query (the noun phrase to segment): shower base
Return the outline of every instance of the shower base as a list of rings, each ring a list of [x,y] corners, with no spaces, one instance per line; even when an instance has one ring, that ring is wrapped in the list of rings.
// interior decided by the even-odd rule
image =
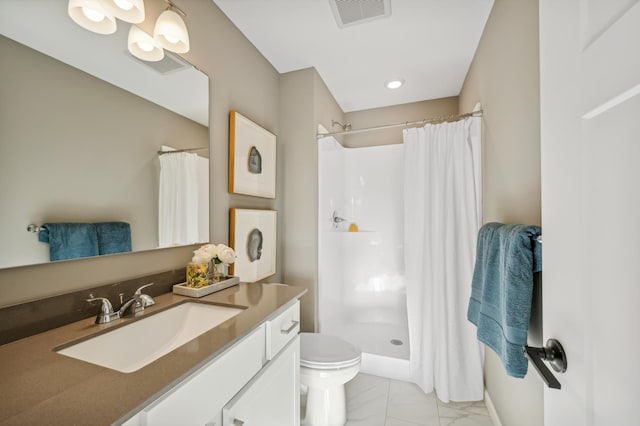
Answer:
[[[411,381],[410,368],[410,361],[407,359],[401,359],[363,352],[361,360],[361,367],[360,372],[386,378],[409,382]]]

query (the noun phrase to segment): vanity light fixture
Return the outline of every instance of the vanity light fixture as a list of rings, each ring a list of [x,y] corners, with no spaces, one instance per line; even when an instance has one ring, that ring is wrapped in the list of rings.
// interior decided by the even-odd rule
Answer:
[[[162,60],[164,57],[164,50],[159,46],[154,38],[135,25],[132,24],[128,35],[128,49],[130,53],[139,59],[152,62],[156,62]]]
[[[165,11],[161,13],[156,22],[153,36],[160,46],[168,50],[178,53],[184,53],[188,52],[190,47],[189,42],[189,37],[185,22],[181,17],[187,17],[185,13],[169,0],[165,0],[168,5]]]
[[[69,0],[68,7],[68,14],[78,25],[90,31],[100,34],[111,34],[115,32],[117,27],[115,18],[104,5],[101,0]]]
[[[389,89],[397,89],[401,87],[404,83],[404,79],[395,79],[385,82],[385,86]]]
[[[187,53],[190,48],[189,35],[183,18],[187,15],[170,0],[165,0],[167,7],[156,20],[153,36],[148,34],[135,25],[130,28],[127,42],[129,53],[142,60],[155,62],[164,59],[164,49],[179,53]],[[117,29],[116,18],[133,24],[143,22],[145,18],[144,0],[68,0],[68,14],[77,24],[86,29],[99,34],[113,34]]]
[[[117,18],[130,23],[140,23],[144,21],[145,17],[145,9],[143,0],[103,0],[105,9]]]

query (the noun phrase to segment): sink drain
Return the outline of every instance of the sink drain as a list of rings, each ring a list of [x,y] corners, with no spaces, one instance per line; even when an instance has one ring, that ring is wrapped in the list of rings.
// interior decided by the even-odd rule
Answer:
[[[403,345],[403,342],[401,340],[397,339],[393,339],[389,341],[392,345],[396,345],[398,346]]]

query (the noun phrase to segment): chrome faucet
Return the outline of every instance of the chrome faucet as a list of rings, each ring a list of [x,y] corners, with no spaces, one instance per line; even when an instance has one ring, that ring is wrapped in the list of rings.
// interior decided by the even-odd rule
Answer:
[[[148,306],[155,304],[154,300],[150,295],[142,294],[141,290],[154,284],[155,283],[150,283],[145,285],[144,285],[137,289],[132,297],[126,301],[122,302],[123,294],[120,294],[122,305],[119,311],[120,317],[126,316],[128,314],[133,315],[138,312],[142,311]]]
[[[128,315],[133,315],[138,312],[142,311],[148,306],[155,304],[154,300],[150,295],[142,294],[141,290],[152,285],[155,283],[149,283],[138,288],[132,297],[122,303],[122,305],[118,311],[114,311],[113,307],[109,300],[106,298],[101,297],[86,299],[89,302],[97,301],[99,300],[102,302],[101,309],[96,318],[95,323],[97,324],[101,324],[110,322]],[[121,294],[121,302],[123,294]]]

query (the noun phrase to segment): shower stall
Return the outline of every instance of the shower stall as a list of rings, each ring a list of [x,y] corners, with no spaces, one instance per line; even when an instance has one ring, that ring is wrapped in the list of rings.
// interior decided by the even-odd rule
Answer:
[[[357,346],[363,351],[361,372],[402,380],[409,380],[409,340],[403,260],[403,144],[358,148],[343,148],[332,136],[318,140],[319,158],[319,230],[319,276],[318,295],[319,331],[325,334],[336,335]]]

